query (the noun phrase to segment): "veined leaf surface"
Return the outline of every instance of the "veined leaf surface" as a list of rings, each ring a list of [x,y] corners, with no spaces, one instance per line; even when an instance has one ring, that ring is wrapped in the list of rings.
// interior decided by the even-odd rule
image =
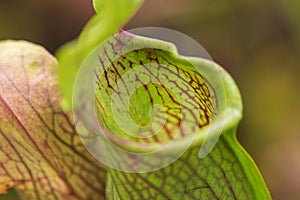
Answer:
[[[60,107],[60,97],[57,91],[57,77],[56,72],[58,65],[55,59],[43,48],[27,42],[19,41],[5,41],[0,43],[0,138],[1,142],[0,149],[0,193],[5,193],[7,188],[14,187],[18,190],[25,199],[35,200],[62,199],[104,199],[104,194],[106,175],[106,169],[86,151],[75,131],[74,123],[70,114],[64,113]]]
[[[97,58],[97,68],[92,71],[96,74],[96,97],[97,117],[107,137],[117,146],[137,154],[127,157],[119,151],[106,147],[106,143],[101,143],[105,152],[102,156],[115,159],[109,171],[106,192],[107,199],[228,199],[249,199],[266,200],[271,198],[259,171],[250,157],[237,142],[235,132],[242,115],[242,107],[241,98],[237,86],[228,73],[214,62],[198,58],[191,58],[179,56],[173,44],[133,35],[123,32],[102,45],[92,53],[92,57]],[[161,157],[153,160],[143,157],[143,153],[148,153],[170,144],[171,148],[167,151],[182,151],[182,155],[169,166],[163,166],[150,172],[150,168],[156,165],[156,162],[163,162],[168,157]],[[124,53],[128,46],[138,46],[135,50]],[[95,147],[98,143],[96,135],[95,143],[91,142],[89,135],[89,145]],[[144,169],[138,173],[130,173],[130,169]],[[153,112],[150,110],[157,105],[162,106]],[[75,108],[81,109],[80,104],[75,104]],[[187,139],[191,139],[191,144],[187,143]],[[222,131],[219,139],[218,130]],[[87,65],[92,64],[87,61]]]
[[[63,95],[63,99],[62,104],[64,108],[70,110],[72,103],[72,93],[74,81],[79,68],[84,60],[93,49],[103,41],[112,35],[118,32],[119,30],[129,19],[136,11],[139,7],[142,4],[143,0],[93,0],[93,4],[97,14],[91,18],[89,22],[85,26],[80,35],[79,38],[73,41],[66,44],[59,49],[57,53],[57,57],[60,64],[59,73],[60,81],[59,85],[61,91]]]

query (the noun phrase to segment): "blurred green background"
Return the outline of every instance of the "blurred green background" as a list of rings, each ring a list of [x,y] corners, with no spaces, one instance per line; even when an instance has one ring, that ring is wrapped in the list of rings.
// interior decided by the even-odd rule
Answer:
[[[155,26],[169,28],[185,33],[199,42],[210,54],[215,61],[219,63],[232,74],[240,88],[243,97],[244,107],[244,117],[238,130],[238,137],[240,141],[254,159],[263,174],[274,200],[296,200],[300,199],[300,98],[300,0],[221,0],[217,1],[205,0],[147,0],[143,6],[132,20],[126,25],[125,29],[149,26]],[[77,0],[0,0],[0,39],[25,39],[45,46],[49,51],[54,52],[62,44],[76,37],[85,23],[93,14],[91,1]],[[0,200],[14,200],[12,196],[0,195]]]

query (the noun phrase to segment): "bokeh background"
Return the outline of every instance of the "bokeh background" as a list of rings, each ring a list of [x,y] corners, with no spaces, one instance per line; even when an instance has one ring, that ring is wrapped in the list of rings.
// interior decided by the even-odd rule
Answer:
[[[219,63],[233,75],[242,93],[244,105],[244,117],[238,129],[238,138],[256,162],[264,177],[274,200],[296,200],[300,199],[300,84],[300,0],[221,0],[217,1],[205,0],[146,0],[144,5],[125,27],[126,29],[149,26],[155,26],[169,28],[185,33],[199,42],[208,51],[215,61]],[[0,0],[0,39],[25,39],[45,46],[50,52],[54,52],[60,45],[76,37],[89,18],[94,14],[90,0]],[[13,200],[15,195],[11,190],[8,195],[0,195],[0,199]]]

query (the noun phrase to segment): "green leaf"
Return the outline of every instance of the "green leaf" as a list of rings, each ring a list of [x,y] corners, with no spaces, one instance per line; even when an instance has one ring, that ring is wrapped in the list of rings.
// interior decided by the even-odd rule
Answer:
[[[61,99],[57,91],[57,61],[41,47],[25,42],[0,42],[0,51],[0,193],[5,193],[8,188],[14,187],[26,199],[139,199],[249,199],[266,200],[271,198],[259,171],[252,160],[237,142],[235,132],[242,115],[242,107],[240,95],[235,83],[226,71],[213,62],[198,58],[190,58],[179,56],[174,45],[160,41],[136,36],[123,32],[124,38],[114,38],[99,56],[101,62],[110,64],[98,74],[96,95],[98,120],[108,131],[107,136],[117,146],[137,154],[127,160],[133,169],[143,166],[149,166],[145,171],[158,161],[164,162],[167,157],[160,157],[156,160],[137,160],[138,155],[156,150],[170,143],[169,153],[176,152],[184,152],[170,165],[151,172],[131,173],[110,168],[106,175],[106,169],[85,150],[75,130],[75,126],[71,114],[64,112],[60,106]],[[78,39],[66,45],[59,50],[58,55],[61,66],[60,71],[60,86],[64,96],[63,105],[70,110],[73,85],[78,68],[86,57],[96,46],[118,30],[139,6],[141,0],[130,0],[100,1],[94,0],[94,6],[97,13],[86,26]],[[122,48],[122,39],[129,40],[135,45],[143,47],[134,51],[127,52],[115,60],[111,58]],[[121,110],[114,116],[115,110],[123,107],[110,107],[114,99],[129,110]],[[113,93],[127,97],[129,104],[122,102],[122,98],[113,99]],[[116,152],[105,151],[107,158]],[[144,87],[137,87],[136,82]]]
[[[0,43],[0,138],[1,142],[0,151],[0,193],[5,193],[7,189],[13,187],[17,189],[24,198],[33,200],[37,199],[41,200],[46,199],[75,199],[104,199],[104,194],[106,175],[106,169],[86,151],[75,131],[74,124],[70,113],[63,112],[59,105],[60,97],[57,91],[57,77],[56,73],[58,65],[57,61],[42,47],[23,41],[5,41]]]
[[[176,162],[169,166],[160,170],[148,173],[126,173],[111,169],[109,171],[109,179],[106,191],[108,199],[173,199],[185,199],[189,200],[198,199],[233,199],[244,200],[242,199],[260,200],[271,199],[259,172],[253,162],[243,149],[237,146],[237,144],[232,142],[232,130],[227,132],[223,133],[217,144],[213,149],[205,158],[201,159],[198,158],[199,147],[194,147],[185,152]]]
[[[97,13],[87,24],[82,31],[79,38],[63,46],[58,50],[57,55],[58,60],[60,64],[59,73],[60,81],[59,85],[63,96],[62,104],[65,109],[71,109],[72,101],[72,93],[74,81],[78,70],[80,66],[86,57],[91,51],[95,47],[103,41],[112,35],[118,32],[119,30],[137,10],[143,1],[144,0],[94,0],[93,3],[95,9]]]
[[[95,12],[99,14],[103,9],[103,1],[101,0],[93,0],[93,2],[94,10],[97,11]]]
[[[159,160],[144,159],[137,154],[149,153],[169,144],[169,151],[180,151],[184,152],[175,162],[168,166],[152,172],[142,173],[128,173],[128,168],[121,167],[123,171],[111,168],[109,170],[106,192],[107,199],[218,199],[248,199],[267,200],[271,198],[259,171],[250,157],[237,142],[235,132],[242,115],[242,107],[241,98],[236,84],[227,72],[214,62],[198,58],[192,58],[179,56],[176,49],[172,44],[148,38],[140,37],[123,32],[111,39],[94,51],[94,57],[99,59],[98,68],[96,68],[97,77],[96,98],[97,116],[108,138],[117,146],[135,153],[129,160],[110,149],[106,154],[107,158],[113,156],[117,157],[116,163],[128,164],[134,169],[143,166],[151,166],[144,171],[148,171],[156,162],[163,163],[167,157],[156,158]],[[138,47],[125,53],[127,47]],[[149,112],[156,105],[161,105],[156,110]],[[189,147],[187,141],[192,141]],[[86,65],[90,64],[87,58]]]

